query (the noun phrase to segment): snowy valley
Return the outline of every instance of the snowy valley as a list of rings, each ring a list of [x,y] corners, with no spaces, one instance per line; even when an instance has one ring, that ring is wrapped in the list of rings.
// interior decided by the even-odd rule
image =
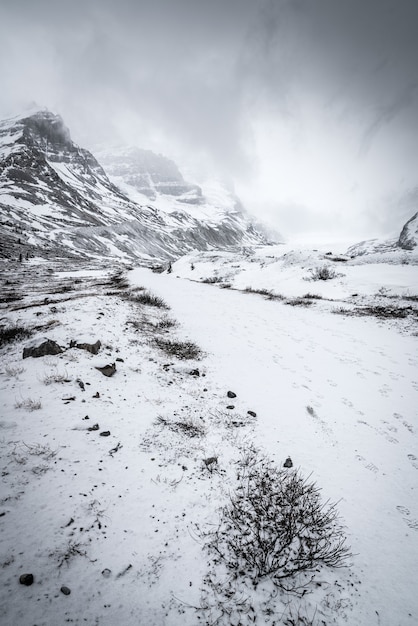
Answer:
[[[412,626],[417,622],[418,502],[418,248],[411,220],[404,241],[364,242],[350,248],[280,244],[256,226],[234,196],[214,184],[209,190],[186,182],[173,162],[143,150],[93,155],[72,143],[60,117],[40,112],[2,124],[1,215],[1,259],[0,386],[3,409],[0,421],[1,474],[0,509],[0,622],[6,626],[49,626],[59,624],[177,626],[315,625]]]

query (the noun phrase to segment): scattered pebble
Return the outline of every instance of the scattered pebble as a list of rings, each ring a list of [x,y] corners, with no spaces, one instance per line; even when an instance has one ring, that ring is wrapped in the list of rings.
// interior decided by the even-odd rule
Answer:
[[[21,584],[26,586],[30,586],[32,585],[34,581],[34,577],[33,574],[27,573],[26,574],[22,574],[19,578],[20,585]]]
[[[62,586],[60,590],[64,595],[69,595],[71,594],[71,590],[66,586]]]
[[[233,391],[228,391],[227,393],[227,397],[230,398],[235,398],[237,397],[236,393],[232,392]]]

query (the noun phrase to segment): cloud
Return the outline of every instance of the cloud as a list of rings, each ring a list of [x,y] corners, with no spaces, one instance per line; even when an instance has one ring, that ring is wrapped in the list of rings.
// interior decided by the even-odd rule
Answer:
[[[87,144],[125,142],[160,151],[190,164],[200,163],[233,177],[247,207],[274,217],[274,203],[278,230],[293,229],[292,214],[282,210],[290,204],[309,208],[313,218],[303,220],[309,230],[322,219],[336,222],[336,216],[345,211],[355,230],[359,223],[372,227],[370,218],[382,210],[388,217],[375,225],[383,229],[395,224],[402,211],[388,208],[385,198],[400,195],[418,183],[415,165],[418,157],[418,42],[416,36],[418,5],[414,0],[240,0],[118,0],[74,0],[70,3],[57,0],[3,0],[0,9],[0,36],[3,52],[0,58],[0,113],[33,99],[61,113],[78,143]]]

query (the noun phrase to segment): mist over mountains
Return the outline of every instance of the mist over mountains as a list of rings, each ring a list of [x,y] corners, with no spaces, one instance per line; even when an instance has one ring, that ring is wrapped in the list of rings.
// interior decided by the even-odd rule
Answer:
[[[221,187],[209,201],[198,186],[186,182],[174,162],[148,151],[130,148],[98,155],[105,167],[87,150],[75,144],[63,119],[47,110],[38,110],[0,123],[0,192],[2,257],[16,258],[20,253],[48,257],[58,256],[78,258],[114,257],[123,260],[139,260],[150,263],[174,259],[192,250],[236,249],[242,246],[264,244],[274,241],[274,237],[266,235],[245,212],[238,199]]]
[[[40,108],[0,123],[0,196],[2,257],[15,259],[21,254],[29,256],[93,259],[108,257],[126,261],[139,260],[148,264],[173,260],[193,250],[238,250],[242,247],[280,242],[282,238],[248,215],[238,198],[215,180],[203,189],[196,184],[187,182],[174,162],[162,155],[134,147],[103,148],[94,155],[72,141],[70,132],[61,117],[47,110]],[[404,225],[400,224],[400,235],[394,246],[412,251],[418,244],[418,213]]]

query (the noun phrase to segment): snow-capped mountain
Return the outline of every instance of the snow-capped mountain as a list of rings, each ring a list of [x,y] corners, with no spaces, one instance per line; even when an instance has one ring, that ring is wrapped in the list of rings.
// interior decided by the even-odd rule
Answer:
[[[201,187],[186,182],[176,164],[171,160],[160,154],[134,147],[127,147],[123,146],[111,149],[106,149],[94,153],[105,170],[110,179],[127,192],[130,196],[134,195],[142,201],[155,201],[160,195],[169,196],[181,203],[194,204],[199,204],[203,201]]]
[[[136,193],[148,202],[138,202],[112,182],[96,158],[89,151],[72,142],[69,131],[60,117],[44,109],[0,122],[0,196],[2,256],[12,258],[27,253],[42,256],[70,256],[88,258],[108,256],[124,259],[140,259],[150,262],[176,258],[194,249],[203,250],[214,248],[227,249],[266,242],[265,236],[259,232],[235,202],[226,206],[209,206],[201,196],[200,189],[185,183],[175,164],[163,157],[146,153],[146,157],[130,163],[129,188],[134,189],[133,183],[139,186]],[[165,210],[148,203],[151,195],[166,198]],[[193,197],[202,210],[195,216],[180,207],[190,207]]]

